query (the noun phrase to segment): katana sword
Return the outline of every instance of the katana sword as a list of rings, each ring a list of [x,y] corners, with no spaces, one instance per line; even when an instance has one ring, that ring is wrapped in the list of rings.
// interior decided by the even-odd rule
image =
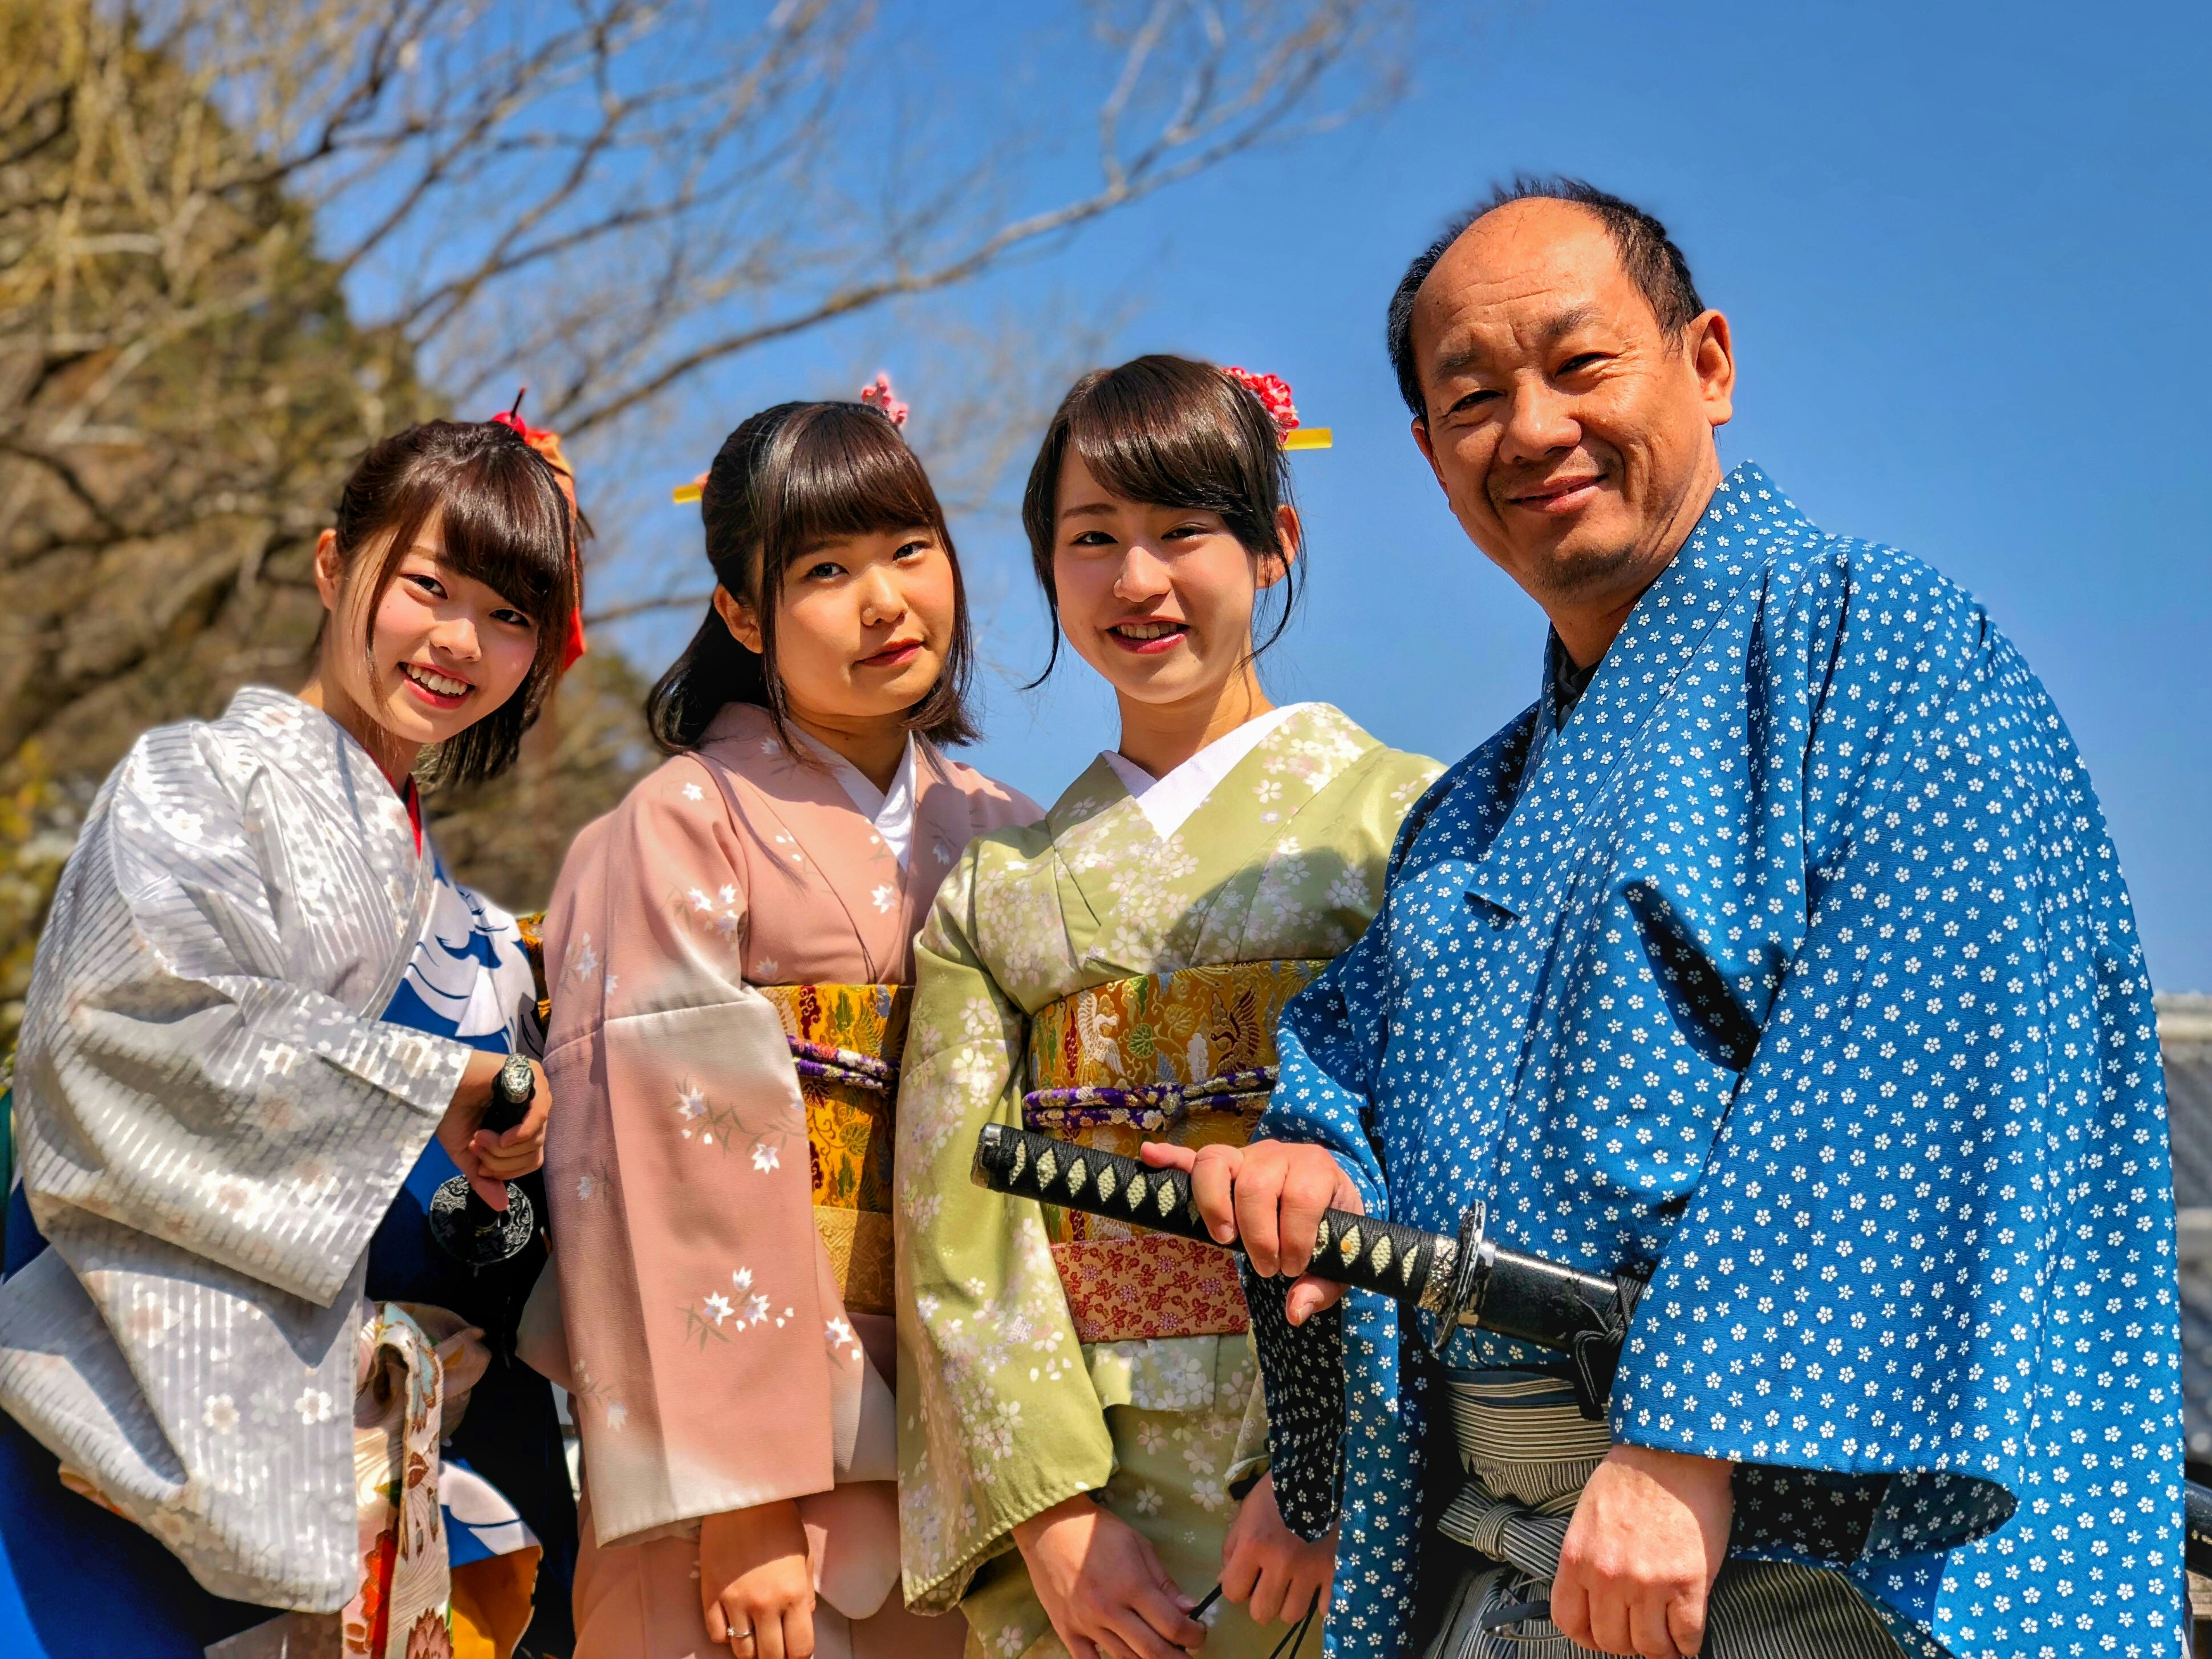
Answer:
[[[479,1195],[465,1175],[455,1175],[440,1185],[433,1195],[427,1219],[433,1239],[447,1254],[473,1270],[490,1267],[515,1257],[527,1246],[536,1231],[534,1208],[526,1193],[516,1183],[506,1182],[507,1209],[496,1212]],[[492,1134],[502,1133],[521,1122],[534,1096],[534,1073],[526,1056],[511,1054],[497,1075],[479,1127]]]
[[[1454,1331],[1463,1327],[1488,1331],[1567,1355],[1579,1406],[1587,1418],[1602,1419],[1626,1330],[1644,1284],[1638,1275],[1595,1273],[1503,1247],[1487,1237],[1486,1209],[1479,1202],[1468,1211],[1456,1238],[1333,1208],[1323,1212],[1308,1273],[1384,1295],[1438,1319],[1437,1354]],[[1179,1170],[1152,1168],[1133,1158],[1001,1124],[990,1124],[979,1133],[971,1174],[977,1184],[1003,1194],[1115,1219],[1241,1253],[1241,1243],[1222,1246],[1211,1235],[1191,1199],[1189,1176]]]
[[[1499,1246],[1486,1238],[1484,1207],[1471,1207],[1456,1238],[1333,1209],[1323,1213],[1308,1273],[1383,1294],[1439,1318],[1438,1352],[1453,1330],[1464,1327],[1486,1330],[1568,1355],[1578,1402],[1585,1416],[1602,1419],[1627,1322],[1644,1287],[1640,1276],[1592,1273]],[[1117,1219],[1241,1253],[1240,1243],[1222,1246],[1212,1237],[1191,1199],[1188,1176],[1179,1170],[1152,1169],[1133,1158],[1000,1124],[981,1129],[972,1168],[973,1180],[993,1191]],[[2184,1481],[2184,1551],[2191,1571],[2212,1576],[2212,1487]]]

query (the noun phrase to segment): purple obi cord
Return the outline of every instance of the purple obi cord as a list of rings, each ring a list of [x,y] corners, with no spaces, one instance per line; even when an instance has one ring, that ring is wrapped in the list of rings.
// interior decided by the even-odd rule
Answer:
[[[1194,1109],[1224,1109],[1232,1102],[1265,1097],[1276,1085],[1278,1068],[1270,1066],[1230,1072],[1188,1085],[1168,1081],[1132,1089],[1100,1085],[1034,1091],[1023,1097],[1024,1125],[1034,1131],[1071,1130],[1108,1125],[1127,1125],[1144,1130],[1163,1129]]]
[[[889,1097],[896,1092],[899,1073],[896,1066],[875,1056],[829,1046],[788,1036],[787,1039],[798,1073]]]

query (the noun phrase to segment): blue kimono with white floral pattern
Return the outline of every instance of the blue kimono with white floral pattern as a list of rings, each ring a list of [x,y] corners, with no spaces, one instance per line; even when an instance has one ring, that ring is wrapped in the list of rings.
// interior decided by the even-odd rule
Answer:
[[[2087,775],[2046,692],[1972,598],[1903,554],[1820,532],[1749,465],[1722,484],[1691,540],[1638,603],[1571,717],[1555,729],[1552,674],[1540,702],[1440,780],[1406,823],[1376,923],[1284,1016],[1281,1077],[1260,1133],[1329,1146],[1376,1213],[1446,1232],[1480,1200],[1498,1242],[1589,1268],[1650,1273],[1610,1401],[1614,1439],[1735,1462],[1736,1551],[1838,1568],[1875,1603],[1908,1654],[2170,1656],[2182,1642],[2179,1375],[2170,1171],[2150,991],[2124,888]],[[1306,1363],[1343,1344],[1343,1431],[1297,1436],[1290,1368],[1274,1367],[1277,1480],[1286,1504],[1342,1503],[1332,1652],[1396,1656],[1420,1565],[1425,1403],[1436,1368],[1394,1305],[1358,1292],[1345,1314],[1294,1338]],[[1461,1367],[1549,1364],[1559,1356],[1462,1331],[1447,1357]]]

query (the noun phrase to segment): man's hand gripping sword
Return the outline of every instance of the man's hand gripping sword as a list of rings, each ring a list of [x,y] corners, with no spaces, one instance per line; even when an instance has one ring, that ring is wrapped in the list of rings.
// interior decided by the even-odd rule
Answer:
[[[1307,1273],[1390,1297],[1439,1318],[1438,1348],[1461,1326],[1486,1330],[1568,1355],[1580,1408],[1591,1419],[1602,1419],[1626,1327],[1644,1285],[1635,1276],[1593,1273],[1499,1246],[1486,1237],[1485,1209],[1478,1203],[1468,1211],[1455,1238],[1333,1208],[1322,1216]],[[971,1175],[977,1183],[1000,1193],[1109,1218],[1241,1252],[1241,1243],[1216,1239],[1198,1212],[1188,1173],[1004,1125],[992,1124],[980,1133]]]

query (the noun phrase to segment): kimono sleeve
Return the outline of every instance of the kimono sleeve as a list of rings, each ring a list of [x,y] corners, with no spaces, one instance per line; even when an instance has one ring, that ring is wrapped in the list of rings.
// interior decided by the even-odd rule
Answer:
[[[1396,1304],[1371,1292],[1352,1290],[1340,1303],[1294,1329],[1283,1316],[1288,1279],[1262,1279],[1245,1264],[1242,1273],[1261,1367],[1268,1424],[1268,1450],[1277,1504],[1287,1525],[1302,1538],[1318,1539],[1339,1521],[1340,1506],[1407,1488],[1408,1443],[1362,1446],[1357,1470],[1346,1471],[1346,1388],[1366,1385],[1395,1395]],[[1279,1078],[1255,1136],[1327,1147],[1346,1169],[1369,1214],[1388,1217],[1385,1177],[1367,1132],[1368,1102],[1385,1018],[1388,909],[1285,1009],[1278,1030]],[[1344,1362],[1347,1341],[1372,1354],[1392,1373],[1364,1383],[1350,1381]]]
[[[836,1481],[841,1405],[855,1413],[864,1364],[827,1273],[812,1212],[805,1108],[780,1020],[741,973],[750,902],[742,834],[707,763],[683,757],[640,784],[619,810],[580,836],[564,866],[544,927],[552,1015],[545,1063],[554,1097],[546,1177],[574,1401],[593,1521],[601,1545],[638,1540],[707,1516],[827,1491]]]
[[[908,1603],[925,1612],[951,1608],[981,1562],[1010,1548],[1013,1526],[1072,1496],[1105,1486],[1114,1462],[1104,1413],[1093,1389],[1036,1203],[989,1193],[969,1179],[978,1130],[988,1122],[1018,1125],[1026,1018],[985,968],[974,945],[978,887],[990,881],[989,859],[1006,856],[994,836],[974,843],[944,884],[917,945],[915,1000],[902,1068],[896,1171],[895,1237],[900,1363],[900,1494],[904,1578]]]
[[[46,928],[27,1016],[17,1090],[27,1194],[41,1226],[63,1244],[72,1212],[126,1226],[322,1307],[334,1301],[458,1085],[471,1051],[463,1044],[379,1020],[329,994],[302,965],[338,959],[349,927],[361,933],[350,987],[393,982],[412,940],[347,909],[302,835],[295,845],[247,787],[242,800],[201,749],[206,727],[150,732],[123,763],[72,855]]]
[[[2125,892],[2093,794],[2054,709],[2009,647],[1997,647],[1915,736],[1808,872],[1807,935],[1784,975],[1705,1171],[1634,1318],[1611,1401],[1615,1439],[1736,1462],[1737,1549],[1840,1565],[1890,1605],[1911,1608],[1935,1594],[1932,1560],[1990,1532],[2019,1510],[2054,1516],[2092,1552],[2178,1523],[2179,1381],[2170,1310],[2156,1298],[2171,1228],[2159,1070],[2148,987]],[[2086,1480],[2053,1454],[2062,1435],[2070,1459],[2092,1441]]]
[[[1310,1541],[1340,1522],[1340,1501],[1353,1506],[1352,1524],[1405,1534],[1412,1524],[1394,1496],[1410,1490],[1418,1473],[1419,1443],[1404,1431],[1418,1414],[1419,1376],[1408,1378],[1405,1413],[1400,1413],[1397,1309],[1390,1300],[1358,1289],[1300,1328],[1289,1327],[1283,1312],[1289,1280],[1264,1280],[1241,1266],[1263,1378],[1269,1456],[1278,1506],[1291,1528]],[[1321,1145],[1332,1152],[1358,1188],[1367,1214],[1389,1214],[1388,1183],[1371,1130],[1370,1100],[1387,1032],[1391,975],[1389,891],[1426,822],[1466,769],[1466,763],[1439,775],[1435,762],[1401,756],[1401,779],[1389,797],[1395,833],[1382,871],[1382,902],[1357,940],[1285,1009],[1278,1030],[1279,1078],[1254,1137]],[[1364,1389],[1374,1410],[1358,1412],[1364,1441],[1356,1467],[1347,1469],[1345,1451],[1350,1391]],[[1345,1366],[1347,1340],[1365,1359],[1366,1376],[1355,1380]]]

